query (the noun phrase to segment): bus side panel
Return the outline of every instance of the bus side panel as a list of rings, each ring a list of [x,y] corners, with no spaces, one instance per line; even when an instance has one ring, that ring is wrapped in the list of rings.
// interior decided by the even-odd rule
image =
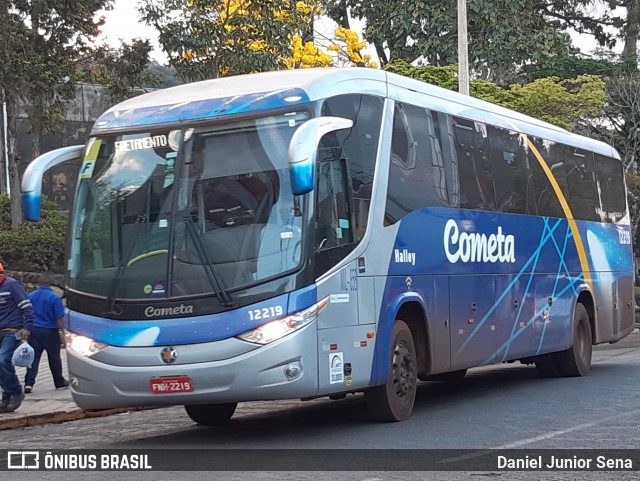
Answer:
[[[595,339],[596,344],[620,339],[633,330],[634,318],[633,285],[633,263],[630,226],[626,225],[586,223],[580,223],[581,233],[587,248],[597,310],[596,312]]]
[[[607,272],[594,273],[593,281],[598,312],[596,312],[595,339],[595,344],[619,340],[633,330],[634,324],[633,279],[631,274]]]
[[[480,275],[476,276],[452,276],[450,284],[451,288],[450,306],[451,318],[451,330],[452,334],[451,345],[452,360],[451,365],[452,370],[457,370],[495,362],[496,341],[495,334],[496,327],[494,276]]]
[[[367,338],[367,333],[374,330],[374,325],[362,325],[358,326],[338,327],[318,331],[318,372],[319,394],[339,393],[369,387],[371,367],[374,352],[375,340]]]
[[[573,309],[579,292],[575,282],[575,277],[571,277],[565,274],[537,275],[535,279],[534,295],[535,305],[533,328],[535,336],[535,344],[531,354],[541,354],[563,350],[572,344],[572,323]]]
[[[317,283],[317,298],[321,300],[329,296],[329,303],[320,314],[318,321],[318,330],[358,324],[358,291],[357,262],[353,261],[339,270],[331,274]]]
[[[537,347],[535,340],[534,326],[535,318],[535,301],[533,293],[536,282],[541,276],[532,275],[529,271],[521,276],[507,275],[501,275],[495,276],[496,294],[499,303],[496,307],[495,313],[496,321],[496,342],[497,346],[496,361],[502,361],[510,359],[529,356]]]
[[[329,303],[318,315],[318,376],[319,392],[325,394],[343,392],[368,386],[375,340],[367,338],[367,332],[375,332],[375,320],[373,316],[375,301],[373,282],[358,278],[357,261],[353,261],[342,267],[317,283],[317,297],[321,300],[329,297]],[[361,320],[359,305],[367,305]]]
[[[429,362],[429,373],[446,372],[451,369],[450,360],[451,353],[450,349],[449,280],[448,276],[406,276],[376,278],[376,292],[382,292],[382,301],[376,334],[375,351],[371,373],[371,385],[384,383],[389,375],[392,330],[399,311],[405,303],[414,303],[420,306],[425,316],[427,335],[426,345],[416,345],[416,350],[426,349]],[[414,344],[418,340],[414,336]]]

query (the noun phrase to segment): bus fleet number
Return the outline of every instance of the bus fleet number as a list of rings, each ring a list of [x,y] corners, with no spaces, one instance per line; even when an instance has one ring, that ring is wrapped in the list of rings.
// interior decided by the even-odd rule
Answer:
[[[267,319],[278,316],[282,316],[284,311],[282,306],[274,306],[272,307],[257,309],[249,310],[249,316],[250,320],[254,320]]]
[[[631,244],[631,238],[630,231],[624,230],[618,230],[619,238],[619,243],[622,244]]]

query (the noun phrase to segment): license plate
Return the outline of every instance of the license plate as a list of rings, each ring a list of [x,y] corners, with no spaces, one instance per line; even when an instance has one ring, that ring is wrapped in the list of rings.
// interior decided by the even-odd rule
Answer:
[[[150,380],[150,386],[152,394],[160,394],[192,392],[193,388],[191,377],[186,376],[179,376],[177,377],[172,377],[154,378]]]

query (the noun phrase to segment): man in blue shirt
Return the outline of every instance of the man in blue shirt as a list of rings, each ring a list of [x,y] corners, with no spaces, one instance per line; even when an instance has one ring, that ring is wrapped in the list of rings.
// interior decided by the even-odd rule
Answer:
[[[61,297],[50,288],[54,276],[49,273],[43,273],[40,279],[40,286],[29,295],[35,313],[35,317],[30,336],[30,342],[35,352],[35,357],[31,367],[26,370],[24,393],[31,393],[38,373],[39,365],[43,351],[47,352],[49,367],[54,380],[54,385],[58,390],[69,386],[68,382],[63,376],[60,348],[64,341],[62,334],[63,330],[64,308]]]
[[[2,400],[0,404],[0,413],[13,412],[19,407],[24,399],[21,385],[18,379],[12,359],[13,353],[20,343],[19,338],[28,339],[32,326],[34,313],[31,303],[23,287],[15,280],[5,274],[3,264],[0,262],[0,386],[2,390]]]

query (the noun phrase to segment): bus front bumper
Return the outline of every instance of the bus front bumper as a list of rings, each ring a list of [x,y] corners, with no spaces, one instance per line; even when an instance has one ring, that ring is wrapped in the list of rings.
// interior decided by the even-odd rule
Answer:
[[[162,360],[162,351],[166,346],[120,348],[108,347],[94,356],[85,357],[69,349],[67,356],[69,368],[71,393],[78,406],[85,409],[219,403],[261,400],[292,399],[312,396],[318,392],[317,365],[317,335],[314,323],[273,343],[263,346],[252,345],[234,338],[215,342],[184,346],[170,346],[178,353],[174,362],[168,363]],[[157,392],[157,382],[161,378],[181,380],[180,392]],[[189,381],[191,392],[185,387],[184,380]]]

